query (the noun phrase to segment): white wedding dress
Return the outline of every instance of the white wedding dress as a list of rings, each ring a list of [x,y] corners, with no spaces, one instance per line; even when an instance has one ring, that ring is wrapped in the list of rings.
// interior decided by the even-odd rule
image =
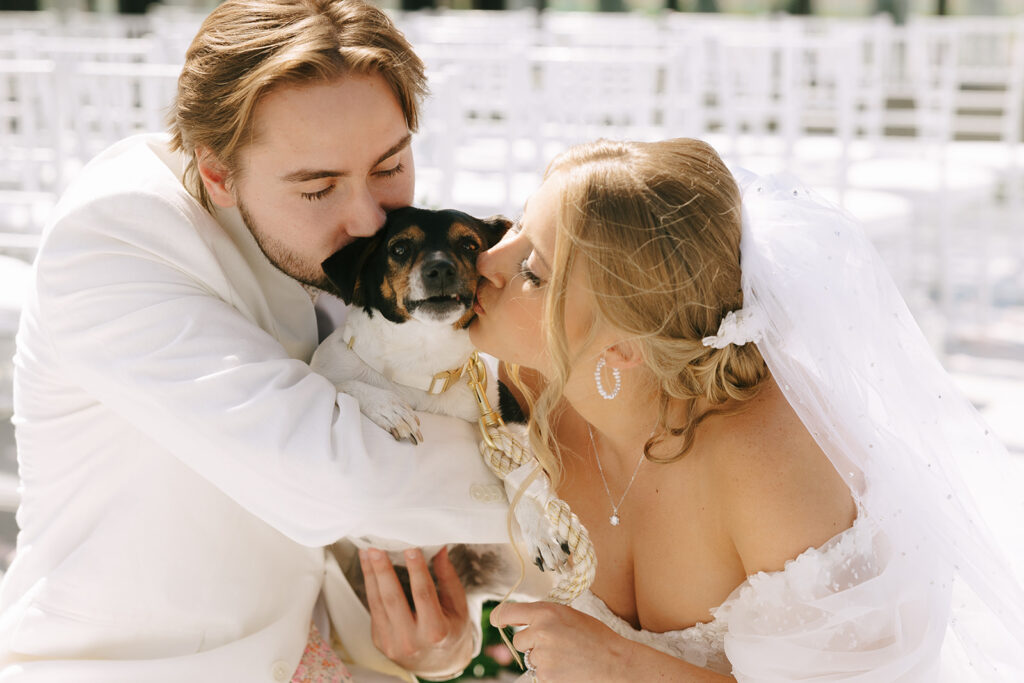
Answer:
[[[919,587],[918,600],[884,600],[885,583],[894,578],[885,574],[896,560],[881,532],[862,512],[853,525],[818,548],[810,548],[775,572],[760,572],[749,577],[720,606],[712,610],[712,619],[685,629],[659,633],[636,629],[612,612],[599,597],[588,591],[574,601],[571,606],[603,622],[619,635],[688,662],[744,681],[855,680],[862,675],[864,680],[928,681],[937,679],[938,660],[934,655],[945,629],[940,621],[935,629],[925,629],[926,637],[908,640],[904,626],[907,620],[927,618],[927,599],[935,587],[926,583]]]

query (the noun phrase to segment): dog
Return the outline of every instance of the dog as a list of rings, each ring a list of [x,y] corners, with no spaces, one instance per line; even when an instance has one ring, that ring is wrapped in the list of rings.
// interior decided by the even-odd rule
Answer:
[[[415,411],[426,411],[476,422],[481,414],[475,394],[461,375],[474,349],[466,329],[474,315],[472,309],[479,277],[475,266],[478,254],[495,245],[512,225],[508,219],[498,216],[482,219],[452,209],[438,211],[407,207],[389,212],[384,227],[373,237],[357,239],[324,261],[322,268],[344,302],[352,306],[344,326],[323,340],[310,362],[311,368],[358,401],[363,414],[398,440],[407,439],[415,445],[423,441]],[[509,558],[509,547],[459,544],[450,548],[450,556],[465,587],[486,593],[514,583],[518,561]],[[519,527],[527,527],[527,535],[545,539],[529,541],[535,564],[543,570],[568,560],[566,539],[555,538],[541,508],[524,505],[525,519],[517,508]],[[350,538],[355,547],[376,547],[387,550],[411,604],[411,593],[401,551],[408,546],[378,538]],[[526,422],[510,392],[496,381],[487,382],[488,398],[507,422]],[[365,587],[351,548],[334,552],[356,593],[366,605]],[[423,549],[428,558],[440,548]]]
[[[512,224],[506,217],[479,219],[455,210],[434,211],[408,207],[389,212],[385,225],[374,237],[357,239],[324,261],[322,268],[344,302],[354,307],[343,328],[326,337],[314,354],[310,367],[334,382],[339,390],[356,398],[364,415],[397,438],[417,443],[423,439],[414,410],[419,410],[452,416],[475,422],[480,414],[475,396],[461,375],[473,349],[466,329],[474,314],[472,310],[478,279],[475,263],[478,254],[496,244]],[[498,396],[495,382],[487,383],[493,405],[504,403],[511,413],[510,396]]]

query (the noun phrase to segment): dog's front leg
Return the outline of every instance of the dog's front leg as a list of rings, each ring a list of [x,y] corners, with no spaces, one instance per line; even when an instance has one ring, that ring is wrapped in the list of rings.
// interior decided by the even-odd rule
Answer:
[[[310,362],[311,369],[331,381],[339,391],[348,394],[358,401],[362,413],[377,425],[391,433],[396,440],[409,439],[414,445],[423,440],[419,420],[411,406],[400,397],[393,383],[365,363],[348,346],[342,335],[342,330],[337,330],[325,339],[316,350]]]

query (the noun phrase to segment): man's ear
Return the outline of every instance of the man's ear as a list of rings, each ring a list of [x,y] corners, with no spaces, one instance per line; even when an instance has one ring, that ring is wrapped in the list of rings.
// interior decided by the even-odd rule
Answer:
[[[345,303],[360,306],[366,305],[366,294],[361,285],[364,271],[368,266],[373,255],[382,242],[380,234],[369,237],[360,237],[336,252],[321,264],[323,271]]]
[[[196,147],[196,153],[197,167],[202,181],[212,202],[222,208],[229,208],[236,204],[235,198],[228,186],[229,174],[226,167],[218,160],[207,147]]]
[[[484,227],[484,232],[487,242],[487,249],[497,244],[512,225],[512,221],[505,217],[500,215],[495,215],[480,220]]]

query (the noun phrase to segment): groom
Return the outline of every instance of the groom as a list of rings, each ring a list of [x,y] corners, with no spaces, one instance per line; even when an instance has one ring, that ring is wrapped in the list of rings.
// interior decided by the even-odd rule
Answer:
[[[368,615],[323,547],[353,533],[400,539],[415,526],[414,543],[506,541],[505,505],[495,497],[470,494],[496,484],[476,455],[474,426],[437,416],[423,418],[427,443],[416,447],[399,444],[361,418],[358,405],[306,365],[319,339],[313,300],[328,286],[319,263],[348,242],[379,230],[387,210],[407,205],[413,199],[414,169],[410,145],[425,87],[423,65],[384,13],[358,0],[227,0],[208,17],[187,54],[168,135],[141,136],[120,142],[91,162],[61,200],[39,250],[34,287],[23,314],[16,352],[15,419],[22,491],[17,556],[0,588],[0,678],[6,681],[201,682],[292,680],[315,623],[326,637],[332,624],[342,652],[354,665],[401,677],[447,678],[460,672],[474,653],[478,615],[468,614],[463,590],[441,554],[437,595],[386,631],[404,642],[371,641]],[[434,589],[424,561],[411,566]]]

